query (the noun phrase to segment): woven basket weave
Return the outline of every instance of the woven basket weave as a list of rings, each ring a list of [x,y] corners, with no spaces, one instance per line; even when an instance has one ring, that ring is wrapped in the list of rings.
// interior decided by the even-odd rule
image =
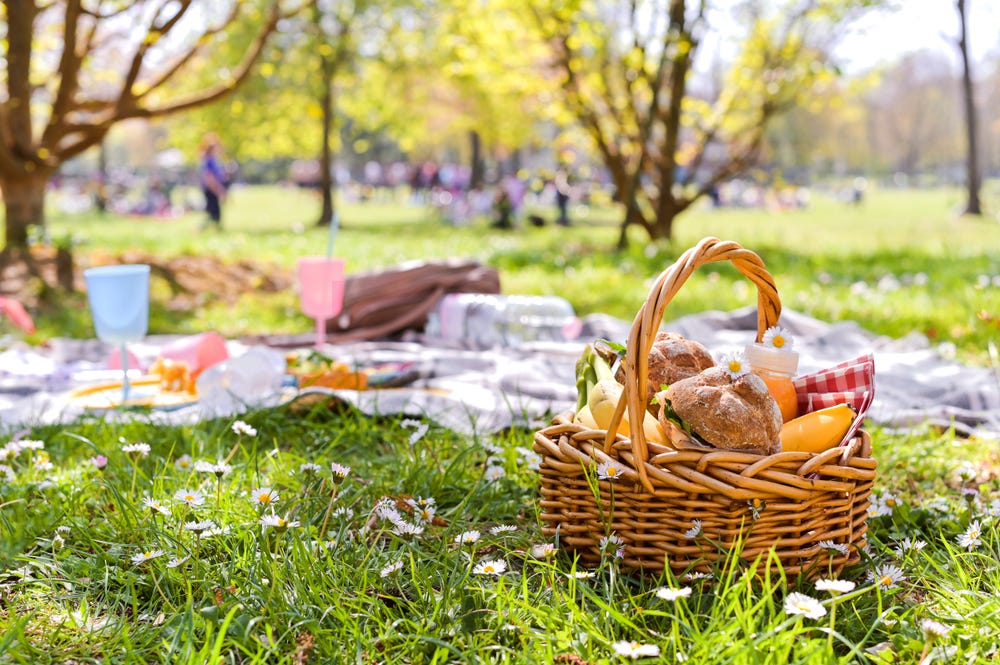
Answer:
[[[787,575],[832,575],[860,560],[859,550],[866,545],[867,513],[876,468],[869,437],[863,430],[846,445],[819,453],[785,452],[769,456],[711,448],[695,444],[678,429],[668,434],[672,447],[645,441],[642,426],[648,373],[646,360],[667,306],[693,271],[703,264],[728,260],[756,285],[758,294],[758,342],[767,328],[777,323],[781,308],[774,282],[758,255],[734,242],[707,238],[686,252],[657,278],[633,322],[627,342],[623,396],[608,431],[589,429],[574,421],[572,411],[556,417],[550,426],[535,433],[534,448],[542,457],[540,491],[543,532],[577,554],[584,565],[595,565],[615,551],[603,552],[601,542],[612,534],[623,542],[623,566],[656,573],[668,566],[676,573],[706,571],[735,552],[746,562],[762,557],[762,567],[782,568]],[[598,480],[595,471],[601,462],[613,462],[624,470],[615,481]],[[629,414],[630,438],[615,433],[626,408]]]

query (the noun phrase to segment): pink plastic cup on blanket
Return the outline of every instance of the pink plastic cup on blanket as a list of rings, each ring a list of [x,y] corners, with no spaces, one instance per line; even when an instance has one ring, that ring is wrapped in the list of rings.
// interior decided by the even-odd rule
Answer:
[[[302,312],[316,321],[316,347],[320,348],[326,340],[326,322],[340,313],[343,305],[344,287],[344,261],[340,258],[334,258],[311,256],[298,259],[298,273],[300,284],[300,295]]]
[[[218,332],[210,331],[177,339],[163,346],[160,352],[160,357],[170,360],[186,362],[192,375],[195,377],[203,370],[230,357],[224,339]]]

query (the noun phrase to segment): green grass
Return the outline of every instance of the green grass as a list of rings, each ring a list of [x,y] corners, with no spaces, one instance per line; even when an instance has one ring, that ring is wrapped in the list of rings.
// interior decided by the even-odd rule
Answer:
[[[916,330],[933,341],[954,344],[963,359],[986,364],[988,343],[1000,333],[1000,228],[993,218],[976,219],[952,214],[962,199],[957,191],[873,190],[861,206],[849,206],[821,193],[814,194],[809,209],[779,212],[738,209],[696,209],[678,220],[673,244],[652,244],[635,231],[629,251],[615,252],[617,211],[595,208],[569,229],[551,225],[503,233],[489,228],[484,220],[455,229],[426,208],[391,202],[342,205],[343,224],[336,241],[336,253],[345,257],[348,273],[381,269],[408,260],[468,256],[498,268],[505,293],[556,294],[567,298],[581,314],[603,312],[630,320],[647,295],[649,281],[672,263],[679,253],[707,235],[735,240],[760,254],[773,274],[785,306],[828,321],[852,320],[877,333],[898,338]],[[226,211],[225,232],[199,232],[199,213],[168,221],[53,215],[49,225],[52,237],[76,236],[78,265],[87,266],[88,253],[146,249],[163,256],[208,254],[229,262],[250,257],[291,278],[296,257],[326,252],[328,232],[312,224],[319,210],[314,196],[298,189],[261,187],[235,190]],[[299,312],[293,288],[276,294],[251,293],[234,306],[209,300],[188,311],[168,311],[163,305],[167,287],[154,285],[150,332],[187,332],[215,329],[229,336],[267,332],[305,332],[311,322]],[[666,319],[710,309],[731,309],[755,302],[748,282],[727,265],[705,266],[690,279],[667,309]],[[89,336],[92,329],[84,298],[81,294],[38,312],[39,341],[52,335]]]
[[[529,431],[510,430],[484,440],[400,418],[367,417],[341,404],[253,411],[240,417],[257,432],[237,434],[230,418],[168,427],[138,413],[127,423],[87,417],[67,425],[39,425],[19,434],[40,444],[2,446],[0,474],[0,663],[552,663],[610,663],[630,660],[615,653],[624,641],[657,648],[650,662],[733,663],[844,663],[989,662],[1000,650],[1000,536],[1000,456],[995,447],[945,431],[871,432],[879,465],[877,512],[869,519],[870,548],[859,565],[841,574],[857,588],[838,597],[802,579],[751,578],[730,560],[706,580],[634,576],[610,558],[595,568],[582,570],[565,550],[549,556],[538,518],[538,479]],[[851,318],[884,335],[936,330],[935,341],[952,341],[972,361],[988,362],[986,344],[997,335],[976,312],[999,313],[998,286],[976,287],[979,276],[1000,274],[1000,231],[997,224],[950,218],[957,198],[946,192],[874,192],[860,209],[817,198],[808,212],[698,211],[681,220],[675,244],[611,252],[616,233],[612,214],[595,215],[570,229],[525,229],[511,234],[445,226],[418,208],[346,206],[337,248],[355,271],[422,257],[474,256],[500,268],[505,292],[564,294],[579,309],[632,317],[650,278],[704,234],[733,238],[762,253],[788,306],[828,319]],[[314,203],[296,191],[248,190],[235,193],[226,232],[198,234],[196,216],[169,222],[53,218],[55,235],[71,230],[87,239],[80,252],[147,246],[165,254],[211,252],[234,259],[248,255],[290,271],[296,255],[325,251],[326,231],[307,228]],[[234,311],[208,306],[180,314],[154,305],[154,333],[216,328],[228,333],[310,329],[287,293],[277,306],[270,298],[249,298]],[[745,305],[754,299],[732,270],[704,268],[669,308],[672,315]],[[40,318],[42,334],[91,335],[85,302],[78,297]],[[823,616],[813,619],[788,612],[784,602],[795,591],[822,603]],[[433,499],[437,520],[426,524],[406,510],[405,500]],[[175,498],[180,490],[201,492],[204,504],[190,509]],[[251,498],[262,487],[279,495],[271,508],[258,507]],[[286,529],[262,526],[261,517],[272,514],[295,522]],[[691,589],[688,597],[665,601],[656,594],[664,588]],[[876,581],[890,564],[899,568],[898,580],[885,587]],[[476,567],[499,560],[507,569],[500,575],[481,574]],[[221,478],[193,465],[224,460]],[[333,462],[352,468],[342,483],[330,472]],[[155,512],[142,502],[145,496],[164,504],[169,514]],[[149,455],[122,450],[137,441],[149,444]],[[888,274],[900,281],[898,289],[876,286]],[[399,534],[403,523],[420,525],[421,533]],[[395,511],[377,509],[385,497],[396,500]]]

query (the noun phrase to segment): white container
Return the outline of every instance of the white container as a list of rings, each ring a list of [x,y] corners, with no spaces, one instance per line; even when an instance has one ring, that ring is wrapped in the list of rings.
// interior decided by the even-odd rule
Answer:
[[[428,338],[477,348],[514,347],[533,341],[569,341],[577,338],[581,331],[581,324],[569,302],[560,297],[550,296],[475,294],[448,294],[443,297],[429,315],[425,332]]]

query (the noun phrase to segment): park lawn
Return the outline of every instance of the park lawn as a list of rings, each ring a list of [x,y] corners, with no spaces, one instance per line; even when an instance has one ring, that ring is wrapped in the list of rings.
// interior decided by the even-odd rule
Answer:
[[[347,273],[375,270],[407,261],[467,257],[498,267],[504,293],[555,294],[567,298],[581,315],[599,311],[630,320],[647,295],[650,281],[683,251],[707,235],[734,240],[759,253],[773,274],[785,306],[827,321],[852,320],[875,332],[899,338],[914,331],[955,348],[961,358],[981,365],[989,362],[988,343],[1000,333],[1000,225],[994,220],[955,216],[961,195],[953,190],[872,190],[860,206],[847,205],[831,194],[815,192],[808,209],[781,211],[698,208],[678,219],[673,243],[652,243],[635,231],[628,250],[616,251],[618,212],[604,208],[575,211],[573,228],[526,226],[510,233],[490,229],[485,218],[461,227],[450,226],[431,208],[390,201],[341,204],[342,224],[335,240],[335,253],[345,257]],[[52,215],[49,232],[53,238],[75,237],[79,265],[86,266],[88,252],[141,248],[163,256],[208,254],[229,262],[250,258],[291,276],[297,256],[326,253],[330,234],[313,223],[319,209],[314,194],[294,188],[254,187],[235,190],[230,199],[223,233],[198,231],[202,216],[195,212],[172,220]],[[168,311],[153,300],[150,332],[195,332],[213,328],[228,336],[258,333],[308,331],[311,323],[300,313],[294,289],[276,294],[250,293],[234,306],[210,300],[189,311]],[[731,309],[755,302],[747,281],[727,265],[698,271],[667,310],[666,319],[710,309]],[[83,298],[78,294],[71,307],[55,306],[41,313],[39,340],[51,335],[88,336],[92,328]]]
[[[659,653],[665,663],[985,662],[996,658],[1000,633],[999,459],[994,444],[957,438],[952,431],[871,432],[879,470],[864,561],[840,575],[855,588],[840,595],[801,579],[753,578],[738,565],[721,566],[710,578],[638,577],[620,569],[614,557],[586,571],[541,536],[532,431],[516,429],[487,437],[467,437],[415,420],[365,416],[342,406],[319,404],[301,410],[285,406],[187,426],[165,426],[141,415],[125,423],[89,417],[68,425],[34,427],[4,448],[0,471],[0,663],[466,663],[607,663],[631,660],[621,652]],[[680,222],[676,244],[610,252],[616,233],[612,219],[587,218],[570,229],[529,229],[502,235],[480,226],[456,229],[406,207],[346,208],[337,248],[358,271],[421,256],[471,255],[500,267],[505,291],[565,294],[579,310],[630,316],[645,296],[646,283],[679,252],[707,233],[732,238],[763,254],[789,306],[829,318],[853,318],[886,335],[938,329],[937,341],[951,342],[970,358],[988,363],[986,320],[964,311],[969,305],[998,312],[997,287],[978,278],[1000,274],[996,225],[950,218],[946,192],[872,193],[860,209],[816,197],[808,212],[698,211]],[[289,213],[295,192],[254,191],[244,231],[235,193],[231,228],[220,234],[196,234],[196,217],[169,222],[76,220],[71,228],[89,238],[81,250],[149,244],[160,252],[215,251],[226,257],[253,256],[289,270],[296,255],[324,252],[325,230],[284,228],[308,218],[309,199],[299,199],[303,211]],[[671,308],[676,314],[739,306],[754,301],[741,278],[722,267],[691,280]],[[287,299],[282,314],[254,317],[271,305],[261,299],[246,304],[247,331],[310,329]],[[157,318],[161,333],[216,321],[208,307],[183,319]],[[71,229],[64,218],[53,222],[54,231]],[[788,606],[791,592],[809,597]],[[909,315],[904,328],[887,319]],[[85,317],[77,332],[90,335]]]

